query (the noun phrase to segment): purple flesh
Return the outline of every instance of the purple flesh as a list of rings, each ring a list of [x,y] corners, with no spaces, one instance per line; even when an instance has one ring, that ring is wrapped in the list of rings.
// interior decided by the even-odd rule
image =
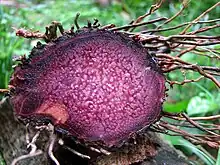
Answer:
[[[165,79],[148,53],[146,49],[136,42],[122,34],[98,30],[89,32],[80,33],[73,37],[63,39],[45,46],[40,49],[34,48],[31,54],[28,64],[16,67],[15,71],[9,84],[15,87],[15,91],[12,95],[11,99],[16,115],[24,118],[38,117],[38,121],[45,116],[49,116],[55,127],[59,127],[65,130],[74,137],[90,142],[100,141],[107,146],[116,146],[141,129],[153,123],[158,117],[162,108],[163,100],[165,96]]]

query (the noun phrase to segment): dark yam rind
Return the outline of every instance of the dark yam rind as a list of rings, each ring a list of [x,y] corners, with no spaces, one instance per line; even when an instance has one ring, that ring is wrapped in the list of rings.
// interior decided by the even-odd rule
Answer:
[[[139,43],[129,38],[125,35],[121,33],[112,32],[105,30],[84,30],[73,36],[66,35],[59,38],[55,41],[45,45],[38,44],[32,51],[27,64],[16,67],[10,83],[10,85],[15,86],[15,90],[12,95],[11,99],[16,115],[25,120],[31,118],[39,120],[49,116],[55,127],[62,128],[72,136],[87,142],[101,142],[106,146],[110,147],[119,145],[123,141],[127,139],[133,134],[154,122],[158,117],[162,108],[162,104],[165,96],[165,78],[160,72],[159,68],[146,49]]]

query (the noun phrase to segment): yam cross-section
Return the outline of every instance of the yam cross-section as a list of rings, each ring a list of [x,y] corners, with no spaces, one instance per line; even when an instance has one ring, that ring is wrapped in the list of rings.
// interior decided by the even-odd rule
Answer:
[[[54,41],[44,45],[38,44],[32,51],[28,59],[20,65],[16,67],[9,84],[15,88],[11,95],[10,99],[15,111],[16,115],[23,120],[30,119],[40,122],[46,118],[50,120],[53,125],[66,131],[69,135],[87,142],[102,142],[102,144],[109,147],[118,145],[129,138],[133,134],[148,126],[157,119],[161,111],[162,105],[165,95],[165,79],[155,61],[145,48],[138,42],[119,32],[113,32],[106,30],[85,30],[71,35],[64,35]]]

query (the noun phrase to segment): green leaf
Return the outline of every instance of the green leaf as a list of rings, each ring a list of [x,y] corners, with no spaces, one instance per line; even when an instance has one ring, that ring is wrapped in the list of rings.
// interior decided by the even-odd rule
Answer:
[[[220,148],[219,146],[218,153],[216,163],[216,165],[220,165]]]
[[[200,96],[196,96],[192,98],[190,99],[192,100],[190,100],[186,110],[188,115],[191,116],[195,116],[197,115],[202,116],[209,112],[213,112],[218,109],[219,106],[218,105],[215,100],[205,97]],[[201,95],[205,94],[203,93],[201,94],[199,95]]]
[[[165,102],[164,105],[164,111],[168,112],[177,113],[185,111],[187,107],[189,100],[184,100],[182,101],[181,101],[174,103]]]
[[[189,149],[195,154],[208,165],[213,165],[215,164],[215,160],[214,160],[202,151],[195,146],[195,145],[184,139],[180,139],[180,144]]]
[[[164,136],[166,140],[170,141],[172,145],[176,146],[180,146],[184,148],[184,149],[187,153],[189,155],[195,154],[196,155],[207,165],[215,165],[215,161],[212,157],[207,154],[206,155],[206,151],[203,151],[198,148],[199,147],[195,145],[184,139],[182,138],[184,137],[177,136],[177,137],[165,135],[166,136]],[[219,165],[220,165],[220,164],[216,164]]]
[[[4,160],[2,155],[0,151],[0,165],[6,165],[5,160]]]

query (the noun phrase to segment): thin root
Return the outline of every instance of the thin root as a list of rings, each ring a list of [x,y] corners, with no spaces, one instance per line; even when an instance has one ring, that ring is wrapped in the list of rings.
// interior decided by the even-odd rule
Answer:
[[[51,159],[52,161],[53,159],[53,161],[56,165],[60,165],[59,161],[57,160],[53,153],[54,143],[55,145],[56,139],[57,139],[55,134],[52,135],[50,140],[51,140],[48,151],[48,154]]]
[[[102,153],[106,155],[110,155],[112,153],[102,148],[100,149],[101,153]]]
[[[74,18],[74,23],[78,31],[79,28],[80,30],[80,27],[78,23],[78,19],[80,15],[80,13],[77,13],[75,19]]]
[[[9,91],[9,89],[0,89],[0,93],[8,93]]]
[[[37,138],[38,140],[39,134],[40,136],[40,131],[37,132],[32,139],[30,143],[29,131],[28,129],[29,125],[26,125],[26,136],[27,148],[31,148],[30,152],[28,154],[22,155],[16,158],[12,161],[11,165],[16,165],[19,161],[30,158],[36,156],[37,156],[43,153],[43,151],[42,150],[38,150],[36,144],[35,145]]]
[[[37,156],[42,154],[44,152],[41,150],[36,150],[36,152],[32,153],[31,152],[28,154],[20,156],[19,157],[14,159],[11,164],[12,165],[16,165],[19,161],[33,157]]]

